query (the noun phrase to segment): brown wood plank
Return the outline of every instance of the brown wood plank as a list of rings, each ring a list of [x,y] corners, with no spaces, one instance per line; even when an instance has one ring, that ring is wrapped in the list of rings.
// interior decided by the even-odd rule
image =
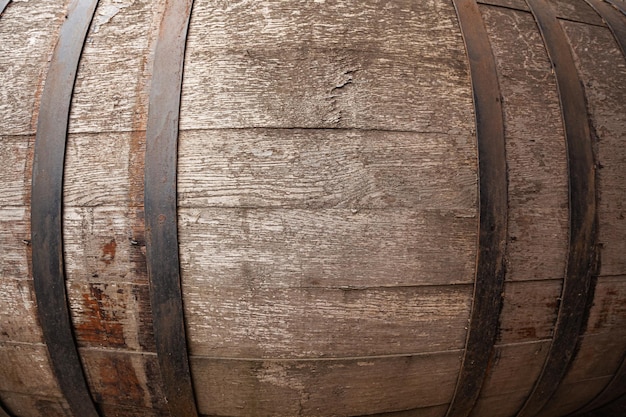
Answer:
[[[0,92],[0,135],[30,135],[35,133],[36,117],[44,76],[47,70],[49,59],[58,36],[58,32],[66,12],[67,0],[43,0],[35,7],[25,2],[14,2],[2,15],[2,23],[0,27],[0,84],[2,88]]]
[[[477,190],[476,144],[465,134],[454,135],[381,131],[293,129],[237,129],[225,130],[186,131],[181,133],[179,148],[179,165],[178,188],[180,207],[196,207],[219,206],[316,208],[333,207],[368,208],[403,207],[449,209],[471,209],[476,206]]]
[[[200,280],[208,285],[225,288],[266,287],[370,287],[404,285],[441,285],[453,283],[472,283],[474,272],[476,233],[476,220],[473,212],[455,211],[414,211],[409,209],[375,210],[330,209],[320,210],[240,209],[219,209],[179,209],[179,230],[180,248],[183,283],[194,285]]]
[[[548,0],[553,7],[558,18],[565,20],[570,20],[595,25],[604,26],[605,24],[583,0]],[[524,0],[480,0],[478,3],[497,6],[514,9],[521,11],[531,11]]]
[[[481,10],[489,36],[497,66],[500,85],[503,97],[509,194],[509,233],[507,245],[507,280],[514,281],[548,279],[562,279],[567,255],[568,199],[567,162],[563,128],[556,85],[552,75],[549,60],[532,16],[528,13],[482,5]]]
[[[402,411],[401,411],[368,415],[367,417],[441,417],[445,416],[448,407],[447,403],[443,405]]]
[[[220,3],[201,2],[194,8],[188,42],[181,112],[181,129],[240,127],[281,127],[387,129],[438,132],[470,132],[473,126],[471,96],[464,50],[451,3],[431,0],[417,4],[408,0],[396,1],[383,8],[376,4],[352,0],[337,3],[330,7],[319,7],[316,3],[258,2],[242,7]]]
[[[3,168],[0,172],[0,188],[3,192],[0,196],[0,207],[17,206],[22,206],[29,200],[30,184],[26,179],[30,179],[30,173],[26,173],[29,167],[29,160],[32,155],[32,150],[33,136],[0,136],[0,143],[2,143],[0,150],[0,163]]]
[[[12,392],[35,396],[52,397],[59,399],[63,398],[52,371],[45,344],[32,344],[10,343],[4,342],[0,344],[0,374],[4,376],[0,380],[0,391]]]
[[[626,330],[626,276],[619,276],[615,277],[599,277],[595,291],[594,304],[591,308],[585,334],[586,335],[619,331]]]
[[[0,392],[0,397],[5,405],[5,408],[11,413],[10,416],[46,417],[71,417],[69,406],[64,401],[54,398],[26,395],[13,392]]]
[[[624,14],[626,15],[626,3],[622,0],[606,0],[614,6]]]
[[[541,413],[536,416],[538,417],[566,416],[579,408],[597,395],[607,384],[611,380],[611,376],[581,381],[569,384],[563,384],[552,400]]]
[[[0,208],[0,246],[2,249],[0,252],[0,272],[3,279],[28,279],[30,276],[30,226],[29,221],[30,213],[26,207],[7,207],[5,208]]]
[[[565,385],[589,379],[612,376],[620,366],[626,349],[626,330],[622,328],[606,333],[585,335],[581,338],[576,356],[569,371],[562,383]]]
[[[450,400],[459,363],[459,351],[439,354],[392,357],[342,359],[336,360],[288,361],[237,360],[190,358],[197,392],[199,410],[202,414],[235,416],[268,415],[290,417],[297,415],[364,415],[441,405]]]
[[[561,294],[562,280],[543,280],[541,281],[519,282],[509,282],[505,284],[503,309],[500,315],[500,330],[498,342],[503,344],[550,339],[553,333],[558,307],[559,298]]]
[[[153,45],[157,35],[157,29],[164,5],[164,1],[124,1],[101,0],[99,5],[82,55],[73,96],[70,118],[70,132],[102,132],[144,130],[147,116],[148,90],[152,73]],[[99,146],[107,146],[105,142]]]
[[[2,327],[0,331],[0,342],[43,343],[43,335],[38,321],[35,298],[32,280],[17,280],[3,277],[0,281],[0,323],[2,323]]]
[[[606,23],[613,34],[624,56],[626,57],[626,20],[625,15],[621,14],[618,10],[605,1],[597,0],[586,0],[589,5],[593,7]]]
[[[81,348],[80,352],[84,361],[90,388],[97,403],[103,403],[120,406],[141,407],[164,411],[167,410],[167,402],[161,379],[156,355],[124,351],[117,351],[85,348]]]
[[[64,225],[63,236],[66,255],[66,274],[70,279],[84,281],[90,281],[98,283],[107,282],[129,282],[139,284],[148,284],[147,278],[145,254],[145,241],[143,229],[135,229],[135,225],[143,220],[143,208],[99,206],[82,208],[76,207],[65,207],[63,221]]]
[[[501,395],[494,395],[487,397],[481,397],[469,417],[511,417],[522,406],[528,394],[528,390],[524,390],[517,392],[511,392]]]
[[[78,346],[155,352],[151,310],[149,299],[149,292],[147,284],[137,284],[117,282],[88,282],[81,280],[70,279],[67,284],[75,336]]]
[[[541,411],[557,389],[566,373],[573,358],[579,335],[584,331],[586,317],[591,303],[588,297],[593,295],[593,276],[597,275],[597,225],[595,164],[589,116],[587,112],[585,93],[577,71],[568,39],[551,6],[546,0],[526,0],[531,10],[539,28],[554,70],[554,74],[557,82],[566,137],[569,178],[569,244],[566,271],[554,334],[550,350],[543,369],[523,407],[518,413],[518,417],[533,416]]]
[[[626,126],[626,113],[621,109],[626,95],[626,59],[621,53],[609,29],[594,27],[563,21],[563,27],[571,41],[575,60],[585,86],[588,105],[594,133],[597,137],[598,179],[598,192],[601,197],[598,202],[599,229],[598,237],[601,247],[601,256],[600,275],[626,275],[626,207],[623,202],[626,191],[626,148],[624,144],[624,126]],[[607,45],[594,52],[584,48],[584,45]]]
[[[184,285],[186,316],[191,354],[235,358],[259,357],[266,358],[301,358],[390,355],[411,352],[428,352],[461,349],[464,344],[472,292],[471,286],[445,287],[415,287],[356,289],[294,288],[281,289],[256,287],[240,288],[216,288],[212,286]]]

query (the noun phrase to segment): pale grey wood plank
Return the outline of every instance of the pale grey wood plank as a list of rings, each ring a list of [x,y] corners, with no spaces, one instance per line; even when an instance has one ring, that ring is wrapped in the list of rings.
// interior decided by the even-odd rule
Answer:
[[[69,127],[70,133],[83,132],[111,132],[145,130],[145,125],[153,56],[152,51],[164,2],[160,0],[101,0],[99,4],[84,47],[78,71],[72,102]]]
[[[0,280],[0,321],[1,325],[0,334],[0,342],[43,343],[43,335],[38,322],[37,309],[32,280],[19,279],[19,280],[7,278],[3,276]]]
[[[471,209],[476,207],[477,197],[476,146],[472,136],[348,130],[270,129],[185,131],[180,134],[178,178],[179,207],[290,207],[311,208],[334,207],[368,208],[401,207],[444,209]]]
[[[2,168],[0,171],[0,207],[15,206],[20,206],[25,205],[29,201],[30,183],[31,173],[29,169],[31,167],[32,151],[32,146],[35,138],[31,136],[0,136],[0,165]]]
[[[18,393],[59,399],[63,398],[62,394],[58,386],[50,366],[46,346],[42,344],[20,344],[0,342],[0,374],[4,376],[0,380],[0,391],[6,391]]]
[[[180,122],[181,129],[238,127],[349,127],[440,132],[470,132],[473,128],[471,93],[465,53],[452,4],[430,0],[418,6],[410,1],[393,2],[382,8],[378,3],[347,1],[320,6],[310,2],[257,1],[253,3],[231,2],[203,2],[195,4],[188,38]]]
[[[179,209],[179,239],[183,282],[189,285],[202,285],[225,288],[330,287],[367,287],[409,285],[436,285],[473,282],[477,226],[474,212],[458,211],[423,211],[407,209],[377,210],[327,209],[321,210],[281,209],[183,209]]]
[[[219,288],[203,285],[183,285],[186,323],[191,355],[215,356],[233,358],[292,358],[369,356],[462,349],[464,345],[473,289],[470,285],[454,287],[421,287],[379,288],[366,290],[311,288]]]
[[[0,135],[33,135],[36,129],[39,100],[53,47],[56,42],[58,31],[65,15],[67,0],[40,0],[35,7],[31,2],[15,2],[3,12],[0,28],[0,104]]]

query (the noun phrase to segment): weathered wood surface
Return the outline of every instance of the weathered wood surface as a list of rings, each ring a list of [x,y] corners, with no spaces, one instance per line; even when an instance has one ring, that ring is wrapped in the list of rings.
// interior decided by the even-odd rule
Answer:
[[[467,78],[468,70],[462,40],[457,28],[454,10],[450,3],[431,0],[418,3],[402,0],[381,8],[376,3],[347,1],[321,7],[312,2],[200,2],[194,6],[188,39],[181,112],[181,129],[240,127],[282,127],[384,129],[436,132],[469,132],[473,125],[471,110],[471,92]]]
[[[191,358],[192,372],[194,378],[199,409],[201,413],[231,416],[270,415],[276,416],[313,415],[318,416],[341,415],[362,415],[421,408],[445,404],[451,397],[459,364],[459,351],[431,355],[409,355],[374,358],[360,358],[332,360],[284,361],[234,360]]]
[[[503,98],[509,190],[509,240],[507,244],[507,280],[511,281],[535,279],[559,279],[563,277],[567,252],[568,204],[568,186],[564,136],[556,85],[542,40],[532,16],[527,13],[487,6],[481,7],[496,61]]]
[[[350,209],[298,210],[250,209],[246,208],[220,209],[183,209],[179,210],[180,243],[183,284],[227,287],[360,287],[438,285],[454,283],[471,283],[473,278],[476,220],[473,212],[427,211],[406,209],[384,210],[355,210]],[[431,244],[435,242],[446,250],[441,250]]]
[[[468,66],[454,11],[450,2],[396,2],[383,10],[373,3],[199,2],[194,10],[185,69],[179,159],[179,216],[185,307],[198,400],[202,415],[336,415],[384,413],[380,417],[443,417],[455,387],[469,314],[477,238],[477,161]],[[142,202],[146,107],[152,69],[152,52],[163,2],[102,0],[85,46],[73,103],[66,161],[64,232],[68,292],[80,351],[93,395],[106,416],[160,415],[165,408],[156,362],[146,276]],[[506,282],[498,343],[483,391],[472,417],[510,417],[521,407],[540,370],[553,329],[567,249],[567,167],[556,87],[541,38],[529,12],[481,5],[497,64],[505,114],[510,216]],[[40,1],[35,8],[28,2],[13,2],[0,20],[0,142],[0,327],[0,400],[16,415],[66,416],[67,411],[52,375],[38,323],[29,271],[29,202],[33,137],[41,84],[64,12],[62,2]],[[572,42],[597,137],[601,269],[586,332],[571,371],[543,417],[576,410],[605,388],[626,350],[624,176],[626,171],[624,97],[625,62],[608,30],[584,2],[554,2]]]
[[[40,0],[35,8],[30,2],[12,2],[2,14],[0,28],[0,93],[0,135],[30,135],[35,133],[39,100],[51,53],[56,42],[56,35],[63,20],[68,0]]]
[[[604,22],[584,0],[547,0],[554,9],[557,15],[560,19],[567,20],[576,21],[592,25],[606,26]],[[525,0],[479,0],[479,3],[506,7],[530,12]]]
[[[610,31],[606,29],[563,21],[563,26],[572,41],[574,55],[586,89],[588,105],[590,110],[592,125],[598,138],[596,152],[598,161],[597,168],[599,199],[598,207],[599,223],[599,240],[601,247],[601,256],[600,275],[626,275],[626,206],[623,199],[626,194],[626,148],[624,144],[624,132],[626,132],[626,114],[619,110],[623,104],[626,93],[626,59],[619,49]],[[599,51],[584,50],[583,43],[588,45],[603,44],[608,46]]]
[[[298,288],[275,289],[252,286],[247,288],[199,287],[184,285],[186,314],[186,322],[189,329],[189,345],[192,355],[253,358],[304,358],[389,355],[413,352],[430,352],[463,349],[472,292],[471,286],[453,287],[418,287],[378,288],[363,290],[352,289]]]
[[[475,209],[477,175],[476,144],[468,134],[418,133],[386,131],[294,129],[234,129],[220,130],[185,131],[180,134],[178,191],[180,207],[259,207],[320,208],[330,207],[369,208],[408,207],[430,209]]]

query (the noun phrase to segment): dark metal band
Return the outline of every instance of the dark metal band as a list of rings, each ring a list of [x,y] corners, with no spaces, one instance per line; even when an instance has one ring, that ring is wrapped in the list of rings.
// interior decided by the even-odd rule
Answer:
[[[579,78],[568,40],[553,10],[546,0],[526,0],[539,28],[555,73],[565,131],[569,176],[569,205],[570,231],[569,250],[559,309],[552,342],[543,368],[529,396],[517,416],[528,417],[537,415],[543,408],[558,388],[576,351],[580,334],[584,328],[590,304],[588,299],[596,272],[596,232],[597,228],[595,172],[593,150],[584,91]]]
[[[626,14],[626,4],[617,0],[606,0],[613,5],[623,13]]]
[[[475,0],[453,0],[458,17],[469,60],[475,110],[479,173],[479,243],[472,310],[462,365],[453,398],[446,417],[464,417],[469,415],[479,396],[496,340],[502,303],[502,295],[505,275],[504,258],[506,247],[507,223],[507,181],[503,111],[495,61],[483,20]]]
[[[624,56],[626,57],[626,15],[622,14],[603,0],[585,0],[602,18],[607,24],[614,36]]]
[[[178,128],[185,46],[193,0],[167,0],[155,50],[154,67],[149,102],[146,138],[145,181],[144,199],[145,209],[147,261],[156,346],[159,363],[170,414],[179,417],[198,416],[195,400],[188,357],[180,276],[177,231],[177,208],[176,183]]]
[[[63,171],[70,105],[78,66],[87,32],[97,5],[98,0],[74,0],[68,10],[66,19],[61,28],[58,42],[54,50],[41,98],[35,146],[32,182],[31,211],[32,259],[34,286],[42,330],[56,378],[73,414],[78,417],[98,417],[85,377],[74,338],[66,293],[62,235],[62,193]]]
[[[0,417],[12,417],[9,414],[5,409],[1,403],[0,405]]]
[[[586,413],[606,405],[618,399],[626,394],[626,355],[625,355],[619,368],[611,380],[603,390],[594,398],[574,413],[576,415]]]
[[[11,0],[0,0],[0,17],[4,11]]]

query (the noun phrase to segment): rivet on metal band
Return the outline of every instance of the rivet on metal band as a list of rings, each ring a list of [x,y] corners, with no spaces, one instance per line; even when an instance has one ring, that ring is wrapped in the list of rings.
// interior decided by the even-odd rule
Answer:
[[[517,417],[528,417],[537,415],[544,407],[556,391],[565,375],[577,349],[580,334],[583,330],[590,305],[588,298],[593,286],[596,273],[596,234],[597,228],[595,171],[593,149],[584,90],[576,68],[570,45],[553,9],[546,0],[526,0],[531,10],[543,39],[555,73],[566,139],[569,177],[569,249],[559,308],[551,345],[541,372],[530,394],[519,412]]]
[[[469,415],[479,396],[493,352],[498,330],[505,274],[504,261],[506,246],[508,203],[503,111],[495,61],[484,23],[475,0],[453,0],[458,17],[469,61],[475,111],[479,174],[479,236],[473,302],[462,364],[453,398],[446,417],[464,417]]]
[[[70,106],[77,70],[85,39],[97,5],[98,0],[74,0],[68,9],[65,22],[61,26],[59,39],[53,53],[41,98],[35,143],[31,203],[32,261],[34,285],[40,322],[55,376],[73,414],[78,417],[97,417],[98,413],[90,393],[80,360],[73,333],[66,292],[62,235],[62,217],[63,171]]]
[[[626,16],[610,5],[602,0],[585,0],[602,18],[607,24],[614,36],[624,56],[626,57]]]
[[[193,0],[168,0],[162,20],[155,51],[154,68],[150,91],[146,138],[144,205],[145,209],[147,263],[150,287],[150,294],[157,354],[170,415],[178,417],[198,416],[195,400],[188,357],[180,276],[177,231],[176,177],[178,128],[184,59],[187,33]]]

